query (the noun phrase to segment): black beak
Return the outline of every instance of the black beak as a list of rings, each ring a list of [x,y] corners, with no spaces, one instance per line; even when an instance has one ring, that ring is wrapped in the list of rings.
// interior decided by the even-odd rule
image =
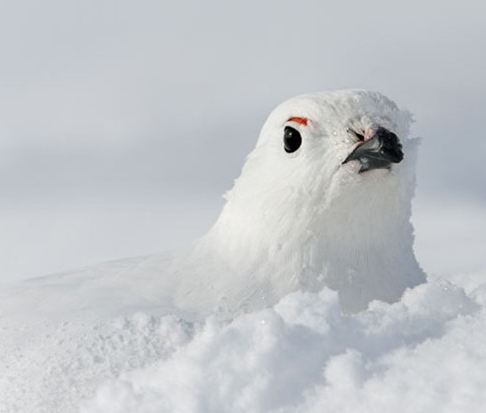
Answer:
[[[380,126],[371,138],[367,140],[361,135],[353,131],[352,132],[363,141],[348,155],[343,164],[353,160],[358,160],[361,165],[359,173],[375,169],[389,169],[392,163],[400,163],[403,159],[402,146],[396,134]]]

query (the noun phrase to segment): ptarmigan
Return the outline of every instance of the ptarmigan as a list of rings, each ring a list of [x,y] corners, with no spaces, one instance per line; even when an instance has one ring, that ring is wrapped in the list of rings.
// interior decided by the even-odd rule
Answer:
[[[316,291],[325,286],[338,291],[343,311],[355,312],[366,308],[369,302],[376,299],[391,302],[399,299],[405,289],[424,282],[425,277],[413,254],[413,229],[410,222],[411,204],[415,183],[415,164],[417,140],[408,138],[411,116],[381,94],[362,90],[348,90],[298,96],[283,103],[273,111],[264,125],[255,148],[250,154],[235,185],[225,196],[227,202],[217,221],[207,234],[187,252],[117,261],[73,273],[38,278],[4,291],[0,297],[0,326],[6,339],[0,343],[0,351],[5,357],[11,379],[0,382],[0,391],[12,400],[26,388],[35,389],[32,407],[57,398],[60,406],[66,409],[112,370],[121,367],[131,350],[115,352],[99,343],[99,333],[110,320],[140,311],[157,315],[174,313],[189,319],[204,317],[215,310],[229,315],[271,305],[287,294],[298,289]],[[72,360],[87,352],[92,359],[73,365]]]

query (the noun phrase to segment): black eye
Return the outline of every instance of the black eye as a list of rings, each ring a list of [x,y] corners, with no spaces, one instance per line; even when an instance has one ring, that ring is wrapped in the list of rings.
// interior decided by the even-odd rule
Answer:
[[[302,143],[302,139],[301,135],[299,131],[287,125],[284,129],[284,148],[287,153],[292,153],[298,150]]]

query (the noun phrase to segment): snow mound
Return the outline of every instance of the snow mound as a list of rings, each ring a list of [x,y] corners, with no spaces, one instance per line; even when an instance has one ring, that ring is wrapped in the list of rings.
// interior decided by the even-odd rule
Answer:
[[[318,293],[298,292],[288,295],[272,308],[239,316],[229,322],[217,314],[209,317],[202,323],[191,324],[172,318],[157,321],[164,325],[164,337],[176,337],[170,351],[164,351],[168,344],[161,344],[158,360],[108,381],[97,390],[95,397],[83,404],[82,413],[161,412],[320,412],[324,411],[361,412],[393,411],[398,412],[480,412],[486,404],[486,311],[484,298],[485,284],[478,286],[467,295],[462,289],[439,278],[407,291],[400,302],[393,304],[373,302],[368,310],[355,315],[345,315],[341,312],[336,294],[327,288]],[[133,368],[142,363],[134,360]],[[144,357],[142,351],[137,357]]]
[[[0,412],[65,412],[78,411],[80,400],[91,397],[100,383],[110,378],[116,377],[123,372],[139,368],[166,357],[187,341],[191,336],[191,325],[173,316],[158,317],[139,312],[127,317],[118,317],[106,322],[85,323],[65,322],[55,328],[47,324],[42,326],[46,333],[29,338],[31,346],[3,347],[5,343],[0,343],[0,348],[6,363],[0,363],[2,374],[0,378]],[[7,327],[3,327],[2,335],[8,337],[12,331]],[[15,354],[5,353],[13,349]]]

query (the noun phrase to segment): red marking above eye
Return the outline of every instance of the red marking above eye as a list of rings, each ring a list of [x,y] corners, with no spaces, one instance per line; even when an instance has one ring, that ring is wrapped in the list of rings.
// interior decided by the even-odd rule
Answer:
[[[304,126],[307,126],[309,122],[309,119],[302,117],[292,117],[288,119],[288,122],[295,122]]]

